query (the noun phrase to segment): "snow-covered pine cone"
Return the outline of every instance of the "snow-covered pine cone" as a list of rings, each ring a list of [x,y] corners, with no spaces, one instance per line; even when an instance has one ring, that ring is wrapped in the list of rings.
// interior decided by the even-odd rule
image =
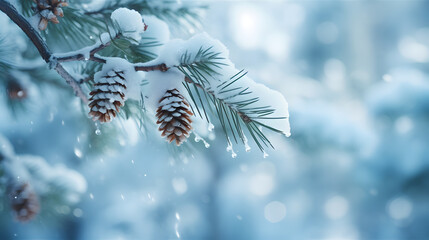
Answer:
[[[23,86],[18,81],[12,80],[8,82],[7,87],[6,87],[9,99],[14,100],[22,100],[26,98],[27,96],[27,90],[23,88]]]
[[[179,146],[188,138],[192,129],[191,123],[192,123],[191,117],[193,114],[190,110],[190,105],[180,93],[177,89],[170,89],[172,90],[167,90],[163,97],[159,101],[159,105],[156,116],[158,120],[157,119],[157,124],[160,124],[159,129],[162,133],[161,132],[161,136],[165,137],[168,142],[176,141],[176,145]]]
[[[120,107],[124,106],[126,86],[126,81],[125,76],[123,71],[111,70],[106,75],[94,80],[95,81],[94,88],[90,93],[91,96],[89,106],[90,110],[89,114],[94,121],[106,122],[110,122],[116,115],[120,111]]]
[[[41,31],[45,30],[47,26],[49,21],[54,22],[52,23],[58,24],[59,22],[57,17],[62,17],[64,16],[63,11],[61,7],[65,7],[68,6],[67,0],[33,0],[37,5],[37,9],[40,16],[41,17],[39,22],[38,27]]]
[[[15,213],[17,220],[23,222],[28,221],[32,219],[39,213],[40,207],[39,201],[37,196],[28,183],[20,183],[11,187],[11,189],[9,194],[11,206],[12,209]]]

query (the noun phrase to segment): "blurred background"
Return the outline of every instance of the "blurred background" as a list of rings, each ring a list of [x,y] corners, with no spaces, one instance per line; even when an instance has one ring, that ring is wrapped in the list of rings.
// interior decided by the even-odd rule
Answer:
[[[226,45],[237,68],[245,68],[253,79],[281,92],[289,103],[292,136],[288,138],[267,132],[275,148],[264,155],[254,146],[247,152],[244,146],[233,144],[234,159],[223,138],[221,128],[215,125],[207,150],[202,142],[197,142],[195,150],[173,155],[157,140],[143,137],[124,124],[125,137],[110,137],[102,131],[94,135],[80,125],[82,118],[77,100],[72,102],[34,100],[26,110],[19,113],[11,112],[6,101],[1,102],[0,132],[12,145],[16,154],[28,154],[42,157],[51,164],[61,164],[81,174],[86,180],[86,186],[74,190],[80,194],[80,200],[67,205],[62,201],[42,201],[42,213],[32,221],[24,224],[14,221],[6,197],[0,205],[0,239],[244,239],[248,240],[279,239],[387,239],[427,239],[429,232],[429,30],[429,1],[210,1],[202,22],[203,30]],[[81,141],[92,137],[111,142],[119,148],[106,148],[94,155]],[[29,89],[29,94],[49,96],[50,91],[42,92]],[[0,21],[7,21],[2,13]]]

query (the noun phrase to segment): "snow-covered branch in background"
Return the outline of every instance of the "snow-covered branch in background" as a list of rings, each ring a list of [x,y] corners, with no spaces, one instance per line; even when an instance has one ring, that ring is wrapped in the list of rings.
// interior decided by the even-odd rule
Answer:
[[[80,196],[86,191],[87,185],[83,176],[77,172],[60,165],[52,166],[47,163],[45,159],[37,156],[27,155],[16,155],[11,144],[7,139],[0,135],[0,169],[3,174],[2,178],[6,180],[8,193],[10,201],[11,207],[17,220],[22,221],[28,221],[35,217],[39,213],[40,205],[42,205],[41,200],[47,197],[53,197],[63,204],[75,204],[80,200]]]

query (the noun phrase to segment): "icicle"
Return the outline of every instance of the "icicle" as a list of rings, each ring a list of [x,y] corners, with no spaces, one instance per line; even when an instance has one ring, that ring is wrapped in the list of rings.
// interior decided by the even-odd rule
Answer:
[[[231,156],[232,158],[236,158],[237,156],[238,155],[234,152],[231,141],[230,140],[228,136],[228,144],[227,149],[226,147],[227,152],[231,152]]]
[[[55,113],[51,112],[49,114],[48,120],[47,118],[48,122],[52,122],[54,119],[54,114]]]
[[[270,154],[266,153],[263,149],[263,158],[267,158],[269,155]]]
[[[214,127],[215,126],[211,123],[209,123],[208,127],[208,131],[211,131],[209,132],[213,131]]]
[[[178,239],[180,239],[180,234],[178,230],[178,223],[176,223],[175,226],[175,232]]]
[[[90,59],[90,51],[85,51],[84,54],[84,60],[87,61]]]
[[[97,135],[101,135],[101,132],[98,122],[95,122],[95,128],[96,126],[95,134]]]
[[[83,154],[81,150],[76,147],[74,149],[74,153],[78,158],[82,158]]]
[[[155,202],[155,198],[149,193],[146,195],[148,195],[148,199],[152,201],[153,202]]]
[[[210,147],[210,144],[204,140],[204,139],[194,132],[195,137],[194,141],[195,139],[195,142],[199,142],[202,141],[207,149],[208,148]]]
[[[175,233],[177,238],[180,239],[180,235],[179,231],[178,227],[179,228],[180,217],[178,212],[176,212],[175,215],[177,222],[176,220],[175,227]]]
[[[243,132],[243,138],[245,147],[245,151],[248,152],[252,149],[251,148],[248,144],[248,140],[246,136],[245,136]]]

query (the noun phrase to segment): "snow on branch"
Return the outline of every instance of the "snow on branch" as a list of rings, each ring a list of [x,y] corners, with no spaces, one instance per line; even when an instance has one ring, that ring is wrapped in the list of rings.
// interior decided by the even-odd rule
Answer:
[[[89,106],[91,115],[94,121],[109,122],[120,112],[120,108],[125,106],[125,101],[130,98],[138,101],[143,95],[140,87],[142,79],[137,72],[150,72],[145,75],[151,86],[151,91],[146,94],[154,109],[159,107],[160,99],[167,98],[173,92],[181,98],[186,92],[193,104],[189,106],[195,114],[209,121],[209,114],[213,115],[219,120],[227,140],[232,139],[247,144],[247,139],[244,133],[246,131],[250,134],[262,152],[265,147],[273,147],[263,131],[264,128],[288,136],[290,132],[288,104],[280,93],[252,80],[243,70],[239,71],[229,59],[229,53],[226,47],[220,42],[205,34],[199,34],[187,40],[174,39],[167,42],[160,50],[154,60],[146,62],[132,63],[121,57],[102,57],[94,55],[111,44],[116,46],[115,41],[122,37],[128,40],[130,44],[139,44],[147,27],[142,17],[137,11],[124,8],[119,8],[113,11],[110,17],[117,31],[114,37],[107,33],[102,34],[99,41],[95,44],[73,52],[52,54],[38,34],[29,24],[10,4],[0,1],[1,9],[7,13],[23,30],[33,42],[46,62],[58,72],[75,91],[84,102],[88,103],[87,97],[82,91],[79,85],[60,63],[65,62],[87,60],[103,63],[102,70],[95,74]],[[183,142],[180,122],[184,116],[183,110],[173,106],[169,111],[178,122],[169,122],[171,118],[166,118],[171,127],[168,131],[177,135],[172,137]],[[167,124],[165,119],[158,120]]]
[[[106,63],[106,60],[102,58],[95,56],[95,53],[102,50],[110,45],[112,41],[113,41],[120,38],[121,37],[121,33],[117,33],[116,35],[111,38],[109,34],[105,33],[100,35],[100,40],[95,43],[94,45],[86,47],[76,51],[64,53],[58,53],[54,54],[58,62],[65,62],[76,61],[89,60],[102,63]]]
[[[140,43],[141,38],[141,34],[145,31],[147,27],[144,23],[141,15],[137,11],[124,8],[118,8],[111,14],[111,18],[121,31],[124,36],[132,40],[136,44]]]
[[[186,41],[180,40],[173,40],[165,45],[158,58],[145,64],[150,65],[165,64],[171,72],[173,68],[180,71],[184,85],[195,107],[195,112],[201,117],[208,119],[208,113],[214,113],[221,124],[227,139],[232,138],[237,142],[238,138],[245,144],[244,128],[248,131],[258,146],[262,150],[266,147],[272,147],[271,143],[262,131],[262,127],[289,137],[290,131],[288,105],[285,99],[280,93],[254,81],[246,75],[246,72],[237,70],[234,65],[229,59],[228,51],[224,45],[205,34],[200,34]],[[161,81],[161,77],[158,76],[148,80]],[[162,84],[168,84],[165,80]]]
[[[44,196],[51,196],[55,195],[55,198],[66,204],[74,204],[78,202],[81,196],[86,190],[87,184],[83,176],[77,172],[60,165],[52,166],[47,163],[45,159],[37,156],[27,155],[16,155],[11,144],[7,139],[0,135],[0,172],[3,172],[5,178],[11,205],[16,217],[20,221],[28,221],[35,217],[39,211],[39,199]]]

